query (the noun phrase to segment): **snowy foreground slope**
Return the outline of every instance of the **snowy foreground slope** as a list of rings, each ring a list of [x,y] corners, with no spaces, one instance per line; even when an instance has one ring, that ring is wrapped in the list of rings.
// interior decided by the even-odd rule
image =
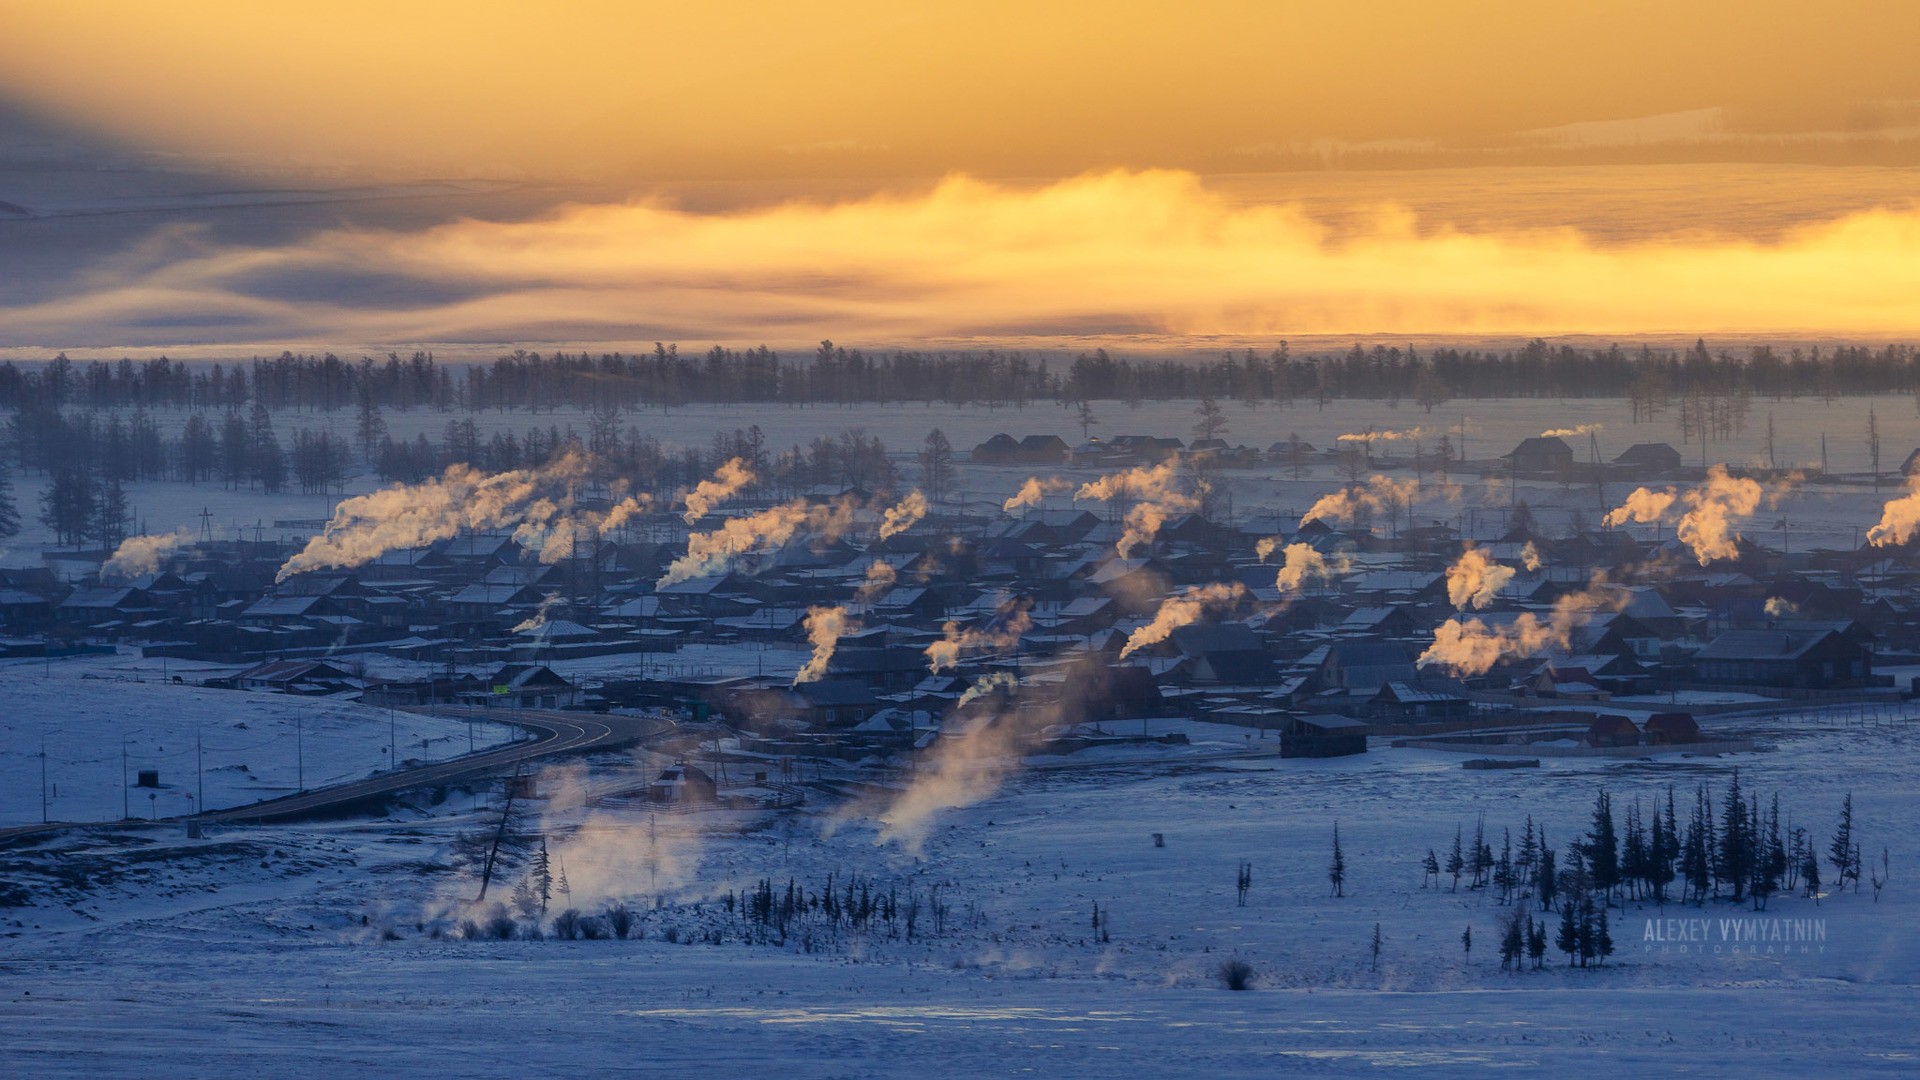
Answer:
[[[517,732],[504,725],[396,711],[340,700],[202,688],[191,683],[236,669],[123,654],[70,658],[44,665],[38,660],[0,660],[0,828],[41,822],[44,774],[45,815],[51,821],[102,822],[178,815],[241,806],[294,793],[363,778],[388,769],[395,751],[402,765],[443,760],[510,740]],[[141,770],[157,772],[158,787],[137,787]]]
[[[884,842],[875,819],[819,799],[797,814],[660,817],[583,803],[580,795],[649,774],[659,763],[609,758],[547,774],[535,820],[582,911],[623,900],[635,909],[637,934],[628,940],[457,940],[477,880],[449,843],[498,819],[456,797],[446,815],[228,831],[190,842],[176,828],[116,829],[0,851],[0,879],[30,892],[29,905],[0,911],[0,1056],[15,1076],[445,1076],[712,1075],[759,1070],[800,1077],[916,1075],[1197,1076],[1364,1072],[1397,1065],[1440,1075],[1637,1068],[1668,1075],[1913,1074],[1920,1050],[1913,1020],[1920,942],[1916,932],[1915,721],[1834,714],[1710,718],[1710,731],[1757,739],[1761,750],[1728,758],[1548,759],[1539,770],[1467,772],[1449,755],[1376,746],[1368,756],[1307,763],[1248,753],[1240,732],[1197,725],[1186,760],[1033,760],[998,792]],[[1616,955],[1604,968],[1501,972],[1495,951],[1504,908],[1489,891],[1421,888],[1420,858],[1483,816],[1494,840],[1530,813],[1559,847],[1584,830],[1596,791],[1611,791],[1616,809],[1706,781],[1722,792],[1738,766],[1741,784],[1825,842],[1847,791],[1869,862],[1886,846],[1891,880],[1876,903],[1871,891],[1776,897],[1766,913],[1724,903],[1659,909],[1630,902],[1613,914]],[[914,939],[876,921],[861,931],[802,920],[781,943],[721,900],[759,885],[817,890],[829,875],[923,905]],[[1818,919],[1825,939],[1809,949],[1679,951],[1643,940],[1650,919]],[[1346,898],[1329,898],[1325,869],[1336,817],[1350,872]],[[1213,977],[1230,955],[1254,965],[1256,988],[1235,994]],[[1235,904],[1236,868],[1253,863],[1247,904]],[[1094,903],[1110,916],[1104,942],[1091,929]],[[1377,971],[1368,947],[1376,922],[1383,938]]]

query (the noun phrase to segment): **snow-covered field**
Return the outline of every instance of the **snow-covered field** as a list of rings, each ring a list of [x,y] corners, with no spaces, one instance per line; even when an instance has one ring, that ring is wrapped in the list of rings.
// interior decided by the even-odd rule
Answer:
[[[819,798],[797,814],[661,817],[580,806],[578,769],[552,771],[539,824],[583,911],[620,899],[639,913],[636,940],[467,941],[433,937],[466,916],[475,874],[449,868],[448,840],[494,820],[462,805],[436,820],[232,829],[192,842],[173,829],[123,829],[0,854],[0,877],[32,891],[33,906],[0,912],[0,1047],[20,1075],[289,1076],[315,1075],[681,1075],[774,1070],[793,1076],[967,1075],[1174,1076],[1371,1072],[1392,1065],[1443,1075],[1637,1068],[1672,1075],[1911,1074],[1920,1044],[1910,1020],[1920,956],[1913,871],[1920,845],[1910,828],[1919,784],[1912,721],[1864,721],[1837,711],[1768,718],[1711,717],[1708,731],[1757,739],[1760,751],[1722,759],[1548,759],[1540,769],[1471,773],[1452,755],[1375,746],[1366,757],[1303,762],[1267,756],[1161,762],[1137,748],[1015,773],[1000,792],[932,816],[924,833],[882,843],[877,820]],[[1892,880],[1885,891],[1777,898],[1762,914],[1724,903],[1615,910],[1616,955],[1604,968],[1501,972],[1495,950],[1504,909],[1489,892],[1422,888],[1418,859],[1483,817],[1494,838],[1531,815],[1558,847],[1582,833],[1596,792],[1610,790],[1617,810],[1704,782],[1722,791],[1737,767],[1742,785],[1824,841],[1848,791],[1869,863],[1886,847]],[[749,923],[720,900],[765,880],[816,891],[830,875],[927,904],[939,886],[947,927],[934,933],[924,905],[918,934],[841,929],[755,944]],[[1808,950],[1738,951],[1713,941],[1724,919],[1820,919],[1825,941]],[[1707,919],[1705,948],[1685,953],[1643,940],[1659,918]],[[1346,897],[1329,898],[1326,869],[1336,820],[1349,867]],[[1222,990],[1212,973],[1229,956],[1254,966],[1252,992]],[[657,768],[609,756],[594,763],[592,784]],[[1195,751],[1231,748],[1242,733],[1194,724]],[[1234,902],[1239,862],[1253,864],[1246,906]],[[1106,941],[1092,932],[1093,904],[1109,915]],[[1368,947],[1376,923],[1383,942],[1376,970]]]
[[[1824,435],[1828,468],[1858,483],[1797,487],[1763,508],[1745,531],[1776,546],[1784,539],[1790,549],[1853,544],[1879,518],[1881,503],[1899,494],[1898,467],[1920,442],[1920,415],[1911,399],[1890,397],[1757,401],[1741,435],[1706,446],[1707,462],[1764,463],[1767,415],[1774,414],[1776,460],[1782,467],[1819,465]],[[1691,465],[1701,461],[1699,443],[1682,443],[1673,408],[1654,421],[1633,424],[1626,401],[1617,399],[1497,399],[1453,401],[1429,415],[1410,402],[1334,401],[1321,410],[1304,401],[1288,407],[1221,402],[1229,421],[1228,442],[1264,448],[1295,434],[1324,451],[1344,433],[1415,433],[1428,453],[1443,433],[1470,459],[1493,459],[1543,430],[1595,425],[1600,460],[1608,461],[1636,442],[1671,442]],[[630,414],[626,421],[672,445],[707,448],[714,432],[759,424],[772,451],[854,427],[880,437],[899,458],[908,484],[919,478],[910,458],[933,427],[940,427],[961,452],[996,434],[1057,434],[1072,444],[1083,440],[1073,410],[1048,403],[1019,408],[920,406],[803,407],[704,405]],[[136,521],[147,532],[200,531],[203,509],[217,537],[296,535],[274,521],[324,519],[334,501],[326,496],[289,494],[268,498],[211,484],[144,482],[127,488]],[[1457,490],[1429,482],[1416,504],[1415,517],[1492,530],[1515,497],[1527,500],[1549,527],[1560,527],[1575,510],[1593,524],[1629,490],[1522,480],[1517,488],[1456,476]],[[1304,509],[1346,480],[1331,460],[1317,455],[1297,481],[1288,465],[1225,471],[1218,480],[1231,494],[1233,515]],[[577,412],[447,414],[423,410],[385,414],[396,439],[424,432],[437,439],[449,418],[472,416],[482,436],[550,426],[586,433],[589,417]],[[1095,437],[1143,434],[1191,438],[1193,402],[1146,402],[1134,410],[1116,402],[1097,403]],[[0,548],[0,565],[33,565],[50,536],[34,513],[46,478],[28,473],[16,479],[24,529]],[[979,506],[1000,504],[1033,469],[999,466],[964,466],[958,495]],[[276,430],[284,442],[297,427],[327,429],[350,439],[354,416],[346,411],[330,414],[277,413]],[[1869,407],[1879,419],[1885,480],[1877,493],[1865,483],[1869,462],[1863,430]],[[1411,438],[1374,442],[1376,456],[1406,458],[1414,445]],[[1585,436],[1569,438],[1578,460],[1587,461],[1594,447]],[[378,487],[375,477],[362,475],[348,485],[349,495]],[[160,420],[171,428],[185,422],[182,414],[165,414]],[[1080,479],[1094,474],[1083,469],[1065,471]]]
[[[42,755],[44,749],[45,817],[52,821],[97,822],[180,815],[200,809],[224,809],[292,793],[357,779],[391,768],[391,751],[404,763],[440,760],[510,740],[516,730],[503,725],[381,709],[344,701],[204,688],[189,684],[208,677],[208,666],[122,655],[0,662],[0,827],[42,821]],[[140,770],[159,770],[159,788],[137,787]]]

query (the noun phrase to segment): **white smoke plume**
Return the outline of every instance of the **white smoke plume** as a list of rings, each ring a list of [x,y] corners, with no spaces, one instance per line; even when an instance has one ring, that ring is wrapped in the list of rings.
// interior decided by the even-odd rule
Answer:
[[[865,580],[856,592],[855,597],[856,602],[863,605],[871,605],[892,589],[896,583],[897,575],[892,565],[882,559],[874,559],[867,568]]]
[[[912,854],[920,853],[933,818],[939,811],[972,805],[994,795],[1018,766],[1027,742],[1030,724],[1018,724],[996,717],[958,736],[942,736],[934,744],[927,761],[919,765],[912,783],[879,813],[880,828],[875,844],[900,843]]]
[[[184,528],[173,533],[129,537],[120,543],[110,557],[101,565],[101,578],[128,578],[156,572],[164,558],[180,548],[194,542],[191,534]]]
[[[1368,443],[1417,440],[1426,438],[1430,433],[1427,428],[1415,427],[1410,429],[1402,430],[1370,431],[1336,435],[1336,441],[1356,441]]]
[[[1298,591],[1310,582],[1327,582],[1350,569],[1350,563],[1344,555],[1338,555],[1331,563],[1317,550],[1307,543],[1295,543],[1287,546],[1284,553],[1284,561],[1276,576],[1275,586],[1283,591]]]
[[[887,540],[909,529],[926,515],[930,506],[924,495],[917,489],[910,492],[896,505],[885,510],[879,532],[879,539]]]
[[[1166,462],[1151,468],[1142,467],[1101,477],[1082,486],[1076,493],[1075,498],[1107,502],[1131,500],[1132,504],[1123,518],[1124,533],[1116,545],[1116,552],[1123,558],[1129,557],[1133,550],[1152,541],[1165,521],[1176,514],[1197,510],[1201,505],[1198,497],[1177,490],[1174,462]]]
[[[1556,437],[1562,438],[1587,436],[1604,430],[1604,425],[1599,423],[1581,424],[1571,428],[1558,428],[1542,431],[1539,437],[1543,438]]]
[[[651,510],[653,498],[647,493],[636,493],[623,498],[611,507],[605,517],[598,525],[598,533],[604,535],[624,526],[633,518],[644,514]]]
[[[1420,485],[1418,480],[1398,481],[1377,473],[1363,486],[1353,486],[1330,493],[1317,500],[1301,518],[1301,525],[1316,519],[1326,522],[1351,523],[1363,512],[1395,513],[1399,507],[1407,505],[1418,496]]]
[[[537,543],[544,558],[555,538],[557,523],[573,515],[573,488],[587,475],[584,457],[568,452],[545,467],[486,474],[464,464],[450,465],[443,475],[415,485],[399,484],[340,502],[325,529],[280,568],[275,581],[306,571],[364,565],[389,550],[419,546],[454,537],[464,530],[525,529],[528,541]]]
[[[1267,561],[1278,547],[1283,538],[1279,537],[1263,537],[1255,543],[1255,552],[1259,561],[1263,563]]]
[[[1643,486],[1637,488],[1627,496],[1626,501],[1608,513],[1602,520],[1603,525],[1610,528],[1629,523],[1640,524],[1661,522],[1678,498],[1672,489],[1656,492]]]
[[[692,524],[708,514],[718,504],[752,483],[756,478],[744,459],[736,457],[722,464],[711,479],[701,480],[685,498],[686,508],[682,516],[686,524]]]
[[[1596,611],[1619,611],[1629,599],[1624,591],[1608,586],[1604,573],[1596,572],[1585,589],[1563,596],[1553,605],[1549,618],[1545,622],[1530,612],[1522,613],[1508,625],[1489,627],[1481,618],[1450,619],[1435,629],[1434,641],[1416,661],[1422,666],[1437,664],[1464,678],[1484,674],[1506,656],[1529,656],[1548,646],[1570,650],[1573,631],[1589,622]]]
[[[954,707],[956,711],[981,698],[997,692],[1010,692],[1017,688],[1018,682],[1016,677],[1006,672],[994,672],[973,682],[956,702]]]
[[[1771,617],[1791,617],[1800,614],[1800,607],[1796,604],[1781,597],[1769,597],[1765,602],[1764,608],[1765,614]]]
[[[1004,512],[1011,514],[1027,508],[1038,506],[1046,496],[1070,490],[1073,486],[1072,482],[1062,478],[1051,478],[1029,477],[1012,497],[1006,500],[1003,505]]]
[[[549,611],[561,601],[558,591],[547,593],[540,603],[534,614],[513,627],[511,632],[515,633],[539,631],[549,623]]]
[[[808,638],[814,649],[811,657],[795,676],[792,685],[815,681],[823,678],[841,637],[858,625],[844,606],[814,606],[809,608],[805,621]]]
[[[1682,501],[1689,507],[1676,524],[1676,537],[1691,549],[1702,566],[1717,560],[1737,557],[1739,535],[1736,524],[1753,515],[1760,505],[1765,493],[1761,485],[1751,478],[1730,478],[1724,466],[1716,465],[1709,470],[1705,484],[1683,494]]]
[[[729,519],[717,530],[689,535],[687,554],[671,563],[656,585],[658,589],[685,581],[724,573],[736,559],[764,547],[783,545],[803,530],[818,540],[829,543],[850,528],[856,507],[849,499],[819,506],[798,499],[741,517]]]
[[[1537,572],[1544,566],[1544,560],[1534,542],[1530,540],[1524,544],[1521,557],[1524,568],[1530,573]]]
[[[956,667],[963,652],[981,650],[1000,651],[1017,646],[1021,637],[1033,626],[1026,604],[1023,600],[1010,609],[1003,609],[998,629],[962,629],[957,621],[947,621],[943,627],[943,639],[929,644],[923,652],[928,658],[930,671],[935,674]]]
[[[1920,476],[1908,481],[1908,494],[1885,503],[1880,521],[1868,530],[1867,537],[1872,546],[1905,545],[1920,531]]]
[[[1120,652],[1120,659],[1125,659],[1136,651],[1166,640],[1176,629],[1191,624],[1209,612],[1229,607],[1248,596],[1246,588],[1238,582],[1209,584],[1163,602],[1150,623],[1135,630],[1130,636]]]
[[[1446,572],[1449,601],[1457,609],[1483,609],[1491,605],[1499,593],[1515,576],[1515,569],[1494,562],[1478,549],[1469,547]]]

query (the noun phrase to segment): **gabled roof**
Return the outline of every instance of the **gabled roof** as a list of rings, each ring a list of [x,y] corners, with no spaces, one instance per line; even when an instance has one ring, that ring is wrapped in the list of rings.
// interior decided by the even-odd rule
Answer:
[[[1755,629],[1726,631],[1694,655],[1696,660],[1793,660],[1806,655],[1829,640],[1844,641],[1838,634],[1829,630],[1802,630]]]
[[[1511,458],[1536,455],[1561,456],[1571,457],[1573,453],[1572,449],[1562,438],[1555,436],[1540,436],[1524,439],[1514,449],[1502,457]]]

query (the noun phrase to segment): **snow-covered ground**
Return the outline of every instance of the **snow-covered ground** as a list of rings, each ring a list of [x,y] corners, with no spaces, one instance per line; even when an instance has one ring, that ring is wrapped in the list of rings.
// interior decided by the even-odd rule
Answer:
[[[1920,842],[1910,829],[1920,778],[1912,722],[1833,712],[1707,719],[1708,732],[1756,739],[1761,750],[1725,758],[1549,759],[1538,769],[1472,773],[1452,755],[1375,746],[1367,756],[1310,762],[1267,757],[1156,762],[1151,753],[1014,773],[998,793],[932,814],[924,833],[882,843],[880,822],[819,797],[797,814],[662,816],[580,806],[578,766],[548,773],[539,824],[583,911],[620,899],[637,909],[640,937],[622,941],[465,941],[432,936],[457,924],[477,886],[472,869],[450,869],[448,841],[494,820],[463,805],[434,820],[229,829],[195,842],[171,828],[128,828],[0,854],[0,877],[32,892],[33,906],[0,911],[0,1044],[22,1075],[293,1076],[327,1072],[361,1075],[683,1075],[775,1070],[792,1076],[968,1075],[1197,1076],[1372,1072],[1389,1065],[1452,1077],[1504,1066],[1536,1073],[1609,1067],[1678,1075],[1911,1074],[1920,1043],[1909,1018],[1920,960],[1913,873]],[[1722,792],[1737,767],[1741,784],[1825,843],[1846,792],[1854,794],[1859,839],[1870,863],[1886,848],[1892,879],[1885,891],[1775,898],[1769,908],[1626,905],[1613,913],[1616,955],[1603,969],[1502,972],[1495,953],[1504,909],[1488,891],[1422,888],[1418,859],[1484,818],[1495,846],[1530,815],[1558,847],[1584,831],[1595,793],[1610,790],[1618,813],[1706,781]],[[829,875],[928,903],[936,885],[950,913],[937,933],[924,906],[915,940],[880,929],[759,943],[719,899],[766,881],[816,891]],[[1825,939],[1807,950],[1736,950],[1717,940],[1725,919],[1819,920]],[[1686,952],[1644,939],[1662,918],[1706,919],[1704,947]],[[1336,821],[1349,868],[1345,898],[1329,898],[1326,868]],[[1229,956],[1254,966],[1252,992],[1222,990],[1212,973]],[[645,777],[658,764],[603,757],[591,778]],[[1247,904],[1234,902],[1240,862],[1253,864]],[[1110,918],[1105,942],[1091,931],[1094,903]],[[1383,940],[1377,970],[1368,947],[1376,924]],[[1196,725],[1197,740],[1234,738]]]
[[[96,822],[167,816],[243,805],[296,792],[357,779],[391,768],[392,751],[402,763],[440,760],[510,740],[516,731],[504,725],[381,709],[339,700],[210,689],[191,684],[208,676],[209,666],[121,655],[71,658],[52,661],[0,660],[0,826],[34,823],[46,818],[53,821]],[[137,787],[141,770],[158,770],[159,788]]]

